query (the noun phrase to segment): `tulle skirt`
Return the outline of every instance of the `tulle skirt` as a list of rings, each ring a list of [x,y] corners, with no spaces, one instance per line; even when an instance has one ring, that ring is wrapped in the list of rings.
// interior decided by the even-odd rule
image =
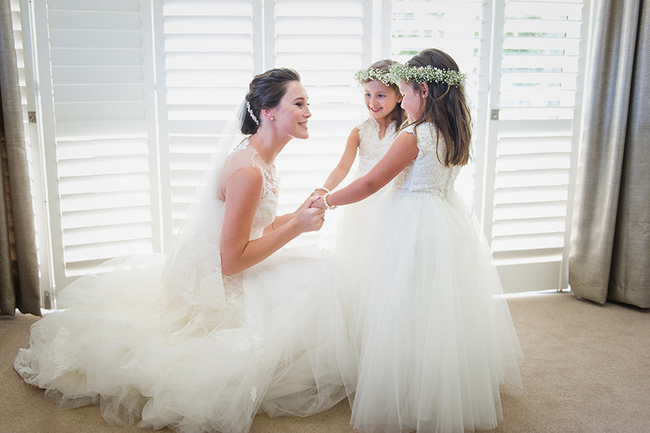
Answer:
[[[520,389],[519,363],[523,357],[498,276],[485,241],[468,212],[468,208],[455,192],[446,197],[388,192],[372,207],[372,213],[363,213],[365,229],[343,231],[336,251],[346,263],[354,297],[350,323],[352,339],[360,356],[358,382],[352,408],[352,426],[367,432],[460,432],[494,428],[502,417],[499,388],[508,381]]]
[[[115,260],[103,266],[104,273],[81,278],[63,290],[57,298],[60,310],[47,315],[32,326],[30,348],[21,350],[13,365],[26,382],[44,388],[46,396],[67,407],[100,404],[103,416],[111,424],[121,425],[139,421],[141,427],[161,428],[168,426],[180,432],[247,432],[256,414],[305,416],[328,409],[348,395],[344,383],[353,388],[357,372],[356,357],[347,339],[349,301],[336,262],[320,249],[304,247],[282,250],[236,277],[243,279],[244,299],[232,299],[228,309],[219,311],[200,305],[190,305],[163,292],[160,277],[164,257],[144,256]]]

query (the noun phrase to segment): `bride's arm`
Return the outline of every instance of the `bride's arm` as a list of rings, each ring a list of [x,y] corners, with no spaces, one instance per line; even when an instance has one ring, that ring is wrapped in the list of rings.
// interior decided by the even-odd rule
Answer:
[[[401,132],[391,145],[386,153],[367,174],[359,178],[340,190],[333,192],[328,195],[327,199],[329,206],[335,206],[348,204],[357,202],[364,199],[377,192],[399,174],[410,162],[416,158],[419,152],[416,139],[413,134],[405,132]],[[318,202],[319,206],[323,202]]]
[[[266,258],[303,232],[318,230],[322,225],[323,209],[308,208],[314,200],[308,200],[303,208],[298,211],[295,216],[274,231],[255,240],[249,240],[254,217],[261,199],[264,179],[259,170],[253,167],[245,167],[237,170],[228,177],[225,187],[225,212],[220,245],[222,265],[222,272],[226,275],[234,275],[260,262]]]

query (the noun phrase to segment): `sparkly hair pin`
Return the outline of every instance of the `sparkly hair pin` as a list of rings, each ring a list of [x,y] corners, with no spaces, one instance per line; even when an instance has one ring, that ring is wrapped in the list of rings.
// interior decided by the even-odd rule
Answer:
[[[250,106],[250,105],[249,101],[246,101],[246,105],[247,111],[250,116],[255,123],[259,126],[259,121],[257,117],[254,114]]]

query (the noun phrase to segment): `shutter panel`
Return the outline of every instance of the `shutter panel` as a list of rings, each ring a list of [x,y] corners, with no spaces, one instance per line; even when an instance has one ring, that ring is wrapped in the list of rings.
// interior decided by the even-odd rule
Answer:
[[[216,148],[221,132],[246,93],[254,71],[253,26],[253,5],[250,0],[233,0],[224,2],[211,0],[165,0],[159,14],[156,40],[162,47],[158,61],[160,89],[159,102],[161,133],[161,163],[168,176],[162,178],[164,195],[162,214],[165,220],[165,249],[168,250],[185,217],[195,190],[208,163]]]
[[[153,252],[157,242],[156,203],[157,189],[151,178],[156,156],[150,153],[147,119],[145,66],[143,52],[143,30],[139,0],[127,0],[106,2],[97,0],[80,3],[72,0],[48,0],[47,5],[49,48],[51,54],[52,98],[55,126],[56,161],[49,161],[57,167],[61,232],[52,235],[62,237],[63,259],[66,279],[87,273],[96,264],[117,255]]]
[[[366,27],[371,19],[370,3],[362,0],[336,1],[308,0],[304,1],[286,0],[275,0],[275,56],[274,65],[294,68],[301,74],[302,82],[308,94],[312,116],[309,121],[310,138],[306,140],[292,140],[278,157],[276,163],[281,180],[280,205],[279,214],[293,212],[311,193],[314,188],[322,185],[341,157],[350,131],[368,115],[363,103],[362,91],[354,79],[355,72],[370,65],[370,38]],[[296,244],[305,244],[317,242],[318,238],[327,236],[333,228],[326,224],[321,231],[303,234],[291,243]],[[354,168],[352,168],[346,182],[353,178]]]
[[[437,48],[451,55],[459,66],[460,70],[468,75],[465,86],[473,123],[473,158],[469,165],[462,170],[456,183],[456,189],[471,206],[481,207],[482,199],[480,192],[482,183],[484,142],[485,130],[488,59],[484,53],[489,51],[489,20],[484,16],[491,12],[491,2],[478,0],[456,1],[426,1],[392,0],[391,21],[392,25],[391,56],[394,60],[404,63],[422,50],[428,48]]]
[[[475,203],[506,291],[511,292],[567,287],[566,277],[567,243],[579,130],[581,83],[580,75],[584,69],[585,9],[582,0],[564,1],[499,1],[494,3],[485,1],[411,1],[393,0],[392,5],[392,56],[403,62],[424,48],[435,47],[447,52],[455,58],[463,72],[470,73],[466,86],[474,124],[474,163],[464,170],[456,185],[460,193],[468,198],[472,183],[467,179],[474,175]],[[494,70],[498,80],[489,84],[490,54],[499,68]],[[497,121],[487,121],[489,108],[499,108]],[[494,23],[496,37],[492,38],[490,27]]]
[[[510,291],[523,291],[567,288],[568,284],[565,269],[568,258],[568,236],[580,118],[581,75],[584,68],[584,30],[583,1],[507,1],[503,10],[504,18],[501,66],[499,120],[490,122],[496,142],[491,151],[487,190],[488,204],[484,219],[486,230],[504,286]]]
[[[51,251],[48,236],[48,226],[46,220],[41,217],[47,213],[45,204],[42,165],[42,156],[40,150],[37,123],[39,115],[37,111],[34,96],[32,50],[29,14],[29,3],[25,0],[11,0],[12,22],[19,80],[26,152],[28,160],[31,188],[33,199],[33,207],[35,215],[36,243],[38,251],[38,258],[40,270],[39,281],[42,307],[51,309],[52,303],[51,293],[52,281],[50,273],[46,271],[51,260]]]

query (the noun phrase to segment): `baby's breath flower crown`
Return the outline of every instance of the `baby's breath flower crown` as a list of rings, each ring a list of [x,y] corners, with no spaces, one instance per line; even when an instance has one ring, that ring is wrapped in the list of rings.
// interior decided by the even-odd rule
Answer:
[[[361,84],[369,81],[378,80],[387,86],[396,85],[400,81],[394,82],[392,76],[390,72],[378,69],[372,68],[364,69],[358,71],[355,75],[355,79]]]
[[[402,80],[409,82],[433,82],[441,84],[447,84],[451,86],[460,86],[466,77],[466,75],[458,71],[447,69],[440,69],[432,67],[429,65],[422,67],[409,66],[398,64],[393,64],[390,69],[390,74],[393,82],[398,83]]]

